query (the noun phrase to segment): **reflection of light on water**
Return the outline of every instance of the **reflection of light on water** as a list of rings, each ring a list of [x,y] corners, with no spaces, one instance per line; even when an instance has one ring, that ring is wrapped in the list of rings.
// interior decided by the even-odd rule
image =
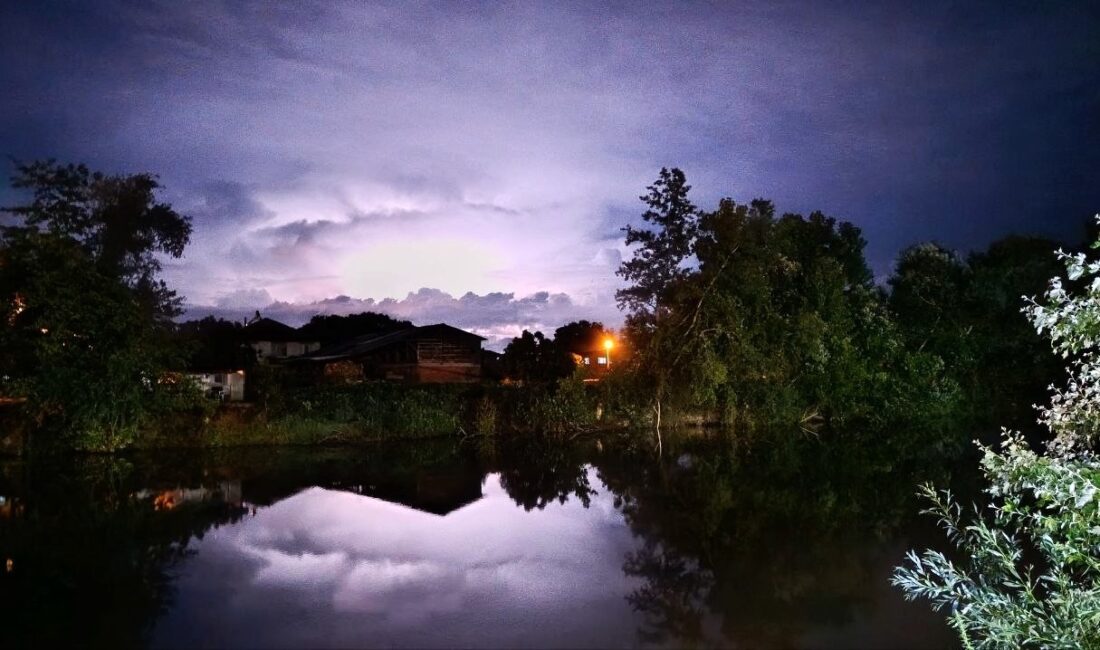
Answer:
[[[15,497],[8,497],[0,494],[0,519],[11,519],[19,517],[23,514],[23,505],[19,499]]]
[[[242,498],[240,481],[222,481],[213,487],[200,486],[193,488],[181,488],[158,490],[143,489],[132,494],[133,498],[140,501],[150,500],[155,510],[160,511],[171,510],[185,503],[204,503],[209,502],[222,503],[234,506],[246,505]]]

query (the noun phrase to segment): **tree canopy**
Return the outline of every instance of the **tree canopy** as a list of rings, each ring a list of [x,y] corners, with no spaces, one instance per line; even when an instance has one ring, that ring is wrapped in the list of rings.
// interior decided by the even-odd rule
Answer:
[[[157,201],[156,192],[160,186],[155,176],[149,174],[111,175],[91,171],[84,165],[71,164],[63,165],[51,160],[17,165],[11,187],[30,191],[30,202],[3,209],[18,218],[22,223],[4,229],[6,238],[12,239],[29,230],[46,233],[76,242],[102,274],[118,278],[128,286],[156,318],[165,319],[178,315],[180,300],[157,276],[162,267],[158,255],[180,257],[189,241],[192,228],[189,218],[178,213],[169,204]]]
[[[319,314],[312,317],[310,321],[301,327],[299,331],[305,336],[325,344],[333,343],[371,334],[380,334],[413,327],[411,321],[395,319],[388,315],[374,312],[363,312],[357,314],[343,315]]]
[[[171,318],[178,313],[180,300],[158,277],[160,255],[180,256],[190,236],[190,220],[156,199],[157,181],[149,174],[111,176],[92,172],[82,165],[61,165],[49,161],[19,165],[12,186],[31,192],[29,202],[3,209],[18,221],[0,231],[0,363],[5,392],[25,395],[40,422],[47,423],[75,447],[112,448],[126,444],[157,401],[162,370],[179,364],[178,351],[170,342]]]
[[[502,361],[506,375],[514,379],[525,381],[553,381],[571,376],[578,368],[573,354],[581,354],[599,349],[603,340],[612,334],[601,323],[582,320],[568,323],[557,328],[552,339],[547,337],[543,333],[524,330],[520,337],[514,338],[505,349]]]

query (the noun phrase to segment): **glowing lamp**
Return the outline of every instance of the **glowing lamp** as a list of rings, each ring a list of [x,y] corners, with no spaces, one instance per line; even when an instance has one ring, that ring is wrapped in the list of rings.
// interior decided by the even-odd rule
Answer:
[[[604,348],[609,351],[613,348],[614,344],[612,340],[609,338],[604,340],[603,345]]]

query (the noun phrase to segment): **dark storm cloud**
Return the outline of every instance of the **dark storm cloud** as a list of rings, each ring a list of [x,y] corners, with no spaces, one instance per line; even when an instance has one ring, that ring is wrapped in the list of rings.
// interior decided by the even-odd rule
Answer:
[[[459,298],[438,301],[492,322],[537,322],[504,316],[486,295],[568,295],[570,308],[605,313],[617,282],[612,271],[624,252],[618,229],[641,213],[637,197],[663,164],[686,169],[699,205],[709,208],[720,196],[773,198],[781,211],[822,210],[863,227],[874,267],[881,275],[900,247],[930,238],[965,250],[1013,230],[1073,239],[1100,204],[1100,8],[1094,3],[896,3],[576,4],[167,2],[163,3],[12,3],[0,9],[0,151],[23,159],[52,156],[114,171],[149,170],[160,173],[171,202],[196,217],[195,239],[184,260],[169,267],[169,280],[195,304],[263,307],[273,301],[306,307],[338,294],[378,298],[410,293],[423,313],[432,313],[417,288],[430,285]]]

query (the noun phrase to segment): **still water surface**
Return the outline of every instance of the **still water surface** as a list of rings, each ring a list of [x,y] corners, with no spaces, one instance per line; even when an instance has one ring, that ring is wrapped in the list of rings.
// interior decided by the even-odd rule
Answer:
[[[659,461],[648,451],[591,443],[564,448],[480,449],[447,441],[348,449],[258,449],[120,458],[91,457],[41,463],[9,462],[1,465],[0,552],[11,562],[2,578],[5,646],[53,643],[166,647],[569,647],[699,646],[840,648],[951,647],[956,642],[940,618],[922,603],[907,603],[886,581],[907,547],[940,542],[929,525],[908,516],[917,509],[909,496],[917,479],[911,469],[880,467],[875,476],[896,476],[896,484],[867,484],[870,469],[823,473],[821,453],[812,447],[746,452],[719,441],[692,440],[673,445]]]

